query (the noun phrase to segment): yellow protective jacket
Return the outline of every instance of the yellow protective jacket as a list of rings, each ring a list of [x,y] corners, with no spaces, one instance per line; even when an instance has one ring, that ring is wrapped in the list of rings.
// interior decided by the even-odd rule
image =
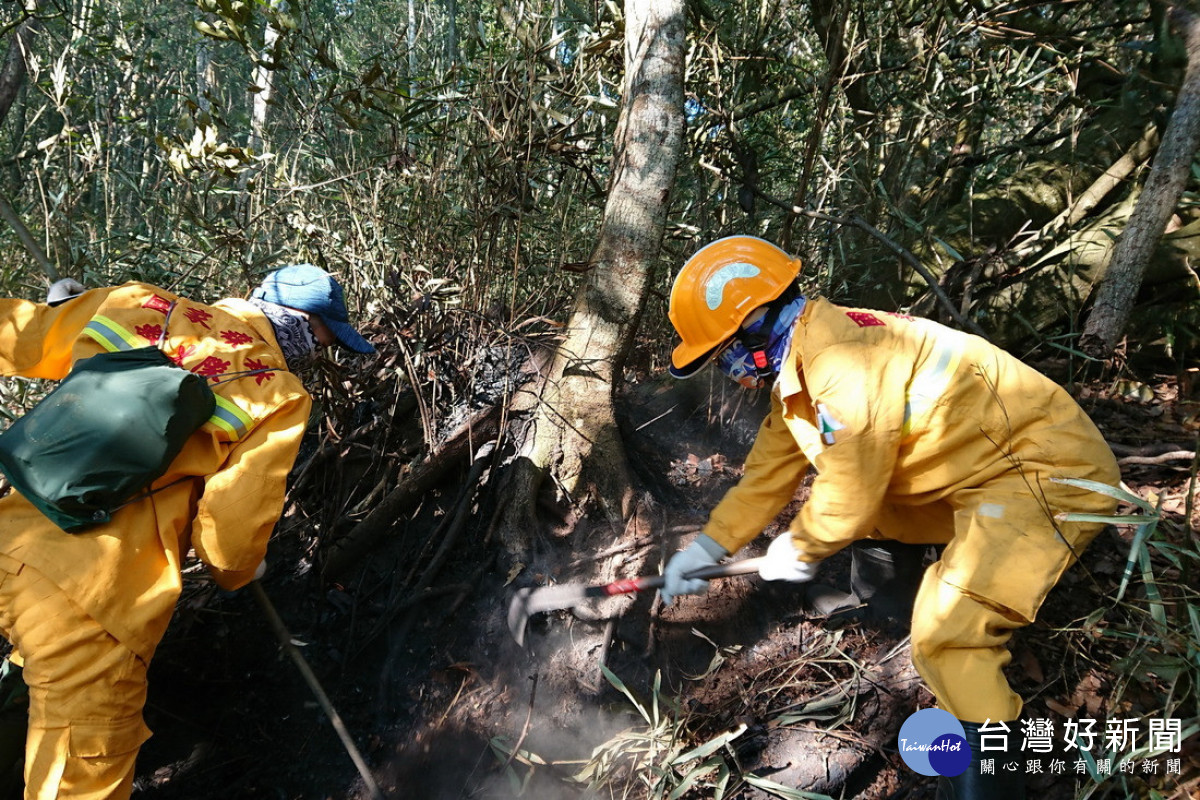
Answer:
[[[148,284],[130,283],[119,287],[93,290],[56,307],[15,299],[0,299],[0,375],[62,379],[76,361],[102,352],[154,344],[172,301],[179,301],[170,317],[164,352],[183,367],[208,378],[218,402],[216,413],[190,439],[154,487],[168,487],[117,511],[110,522],[74,535],[63,532],[14,491],[0,501],[0,552],[35,567],[62,588],[82,609],[122,643],[148,661],[167,626],[181,588],[180,565],[191,547],[226,590],[248,584],[266,552],[268,539],[282,510],[287,479],[307,423],[312,400],[297,377],[288,371],[269,321],[258,309],[242,300],[225,300],[213,305],[198,304]],[[268,372],[236,377],[232,373],[269,368]]]
[[[1064,510],[1107,514],[1114,504],[1107,497],[1053,483],[1053,477],[1083,478],[1114,485],[1120,480],[1115,459],[1098,430],[1075,401],[1056,383],[985,340],[921,319],[876,311],[845,308],[813,298],[797,321],[792,345],[777,378],[770,411],[745,462],[744,476],[713,510],[704,532],[733,553],[760,533],[790,501],[811,464],[817,470],[810,497],[789,527],[802,561],[819,561],[857,539],[878,536],[913,543],[946,543],[955,533],[956,514],[971,502],[988,514],[986,489],[995,488],[997,507],[1023,505],[1028,525],[1012,524],[992,545],[1007,558],[1050,559],[1053,542],[1024,534],[1040,527],[1054,532],[1049,517]],[[982,573],[957,577],[962,588],[1005,604],[1028,606],[1002,585],[1004,574]],[[1060,565],[1045,567],[1052,582]]]

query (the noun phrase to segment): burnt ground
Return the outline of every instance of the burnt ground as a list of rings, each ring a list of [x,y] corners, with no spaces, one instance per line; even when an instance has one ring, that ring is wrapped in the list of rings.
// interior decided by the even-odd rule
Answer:
[[[609,621],[600,614],[555,612],[535,621],[524,652],[509,637],[503,615],[514,587],[570,578],[571,561],[512,564],[503,553],[491,524],[504,477],[499,470],[475,497],[461,495],[462,473],[435,492],[353,571],[335,584],[321,578],[321,561],[327,537],[311,509],[320,498],[294,498],[273,542],[264,586],[298,647],[352,735],[385,796],[433,800],[658,796],[645,783],[665,774],[678,785],[688,769],[668,763],[686,750],[730,731],[743,731],[726,746],[685,764],[714,766],[697,785],[674,796],[713,797],[718,765],[784,786],[868,800],[933,798],[932,783],[903,766],[895,750],[899,726],[910,713],[933,703],[909,664],[903,625],[806,619],[796,590],[746,578],[717,581],[709,593],[663,610],[652,596],[637,596]],[[156,734],[141,751],[135,797],[157,800],[188,798],[349,799],[370,796],[314,693],[281,646],[250,591],[221,594],[198,571],[190,572],[178,612],[153,664],[147,720]],[[1120,604],[1113,601],[1135,529],[1121,526],[1103,534],[1048,599],[1039,621],[1016,635],[1009,678],[1027,700],[1027,715],[1046,718],[1160,716],[1166,699],[1188,697],[1178,717],[1196,715],[1195,672],[1173,671],[1144,652],[1145,587],[1137,579]],[[613,530],[607,553],[574,553],[576,560],[602,557],[650,572],[700,528],[706,512],[736,479],[763,408],[741,395],[646,383],[631,390],[622,407],[632,459],[646,488],[643,532]],[[1196,449],[1199,398],[1170,378],[1156,377],[1141,385],[1086,385],[1077,394],[1120,455]],[[1127,486],[1161,506],[1167,521],[1157,534],[1180,547],[1195,549],[1200,514],[1188,500],[1190,459],[1123,466]],[[1135,796],[1155,782],[1162,798],[1196,796],[1200,761],[1193,742],[1182,758],[1182,775],[1110,779],[1092,797]],[[431,586],[416,599],[404,589],[435,552],[450,517],[467,507],[466,528]],[[1033,776],[1034,795],[1047,800],[1082,796],[1084,783],[1068,768],[1067,774]],[[1168,599],[1181,595],[1167,584],[1195,580],[1164,562],[1159,585]],[[846,583],[849,559],[841,554],[823,566],[823,580]],[[735,779],[729,779],[727,797],[779,797]],[[598,667],[602,661],[639,701],[648,717]],[[610,780],[591,794],[581,776]]]

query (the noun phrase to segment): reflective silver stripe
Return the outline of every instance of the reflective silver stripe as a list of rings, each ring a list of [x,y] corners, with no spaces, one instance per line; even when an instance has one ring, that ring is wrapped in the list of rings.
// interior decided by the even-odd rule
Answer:
[[[945,344],[939,344],[935,356],[934,364],[918,373],[910,384],[906,393],[902,435],[908,437],[915,432],[916,420],[928,414],[945,392],[960,360],[960,353],[957,347]]]
[[[89,336],[110,352],[115,352],[121,350],[131,350],[136,348],[134,335],[113,320],[104,316],[98,315],[88,322],[84,329],[83,333]]]
[[[234,403],[218,395],[216,395],[216,407],[208,422],[223,430],[231,436],[234,441],[243,437],[249,429],[253,419]]]

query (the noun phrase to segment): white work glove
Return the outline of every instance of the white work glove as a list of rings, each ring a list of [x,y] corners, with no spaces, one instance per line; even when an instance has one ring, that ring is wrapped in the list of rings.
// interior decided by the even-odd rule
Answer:
[[[709,536],[702,534],[685,549],[676,553],[670,560],[664,570],[664,584],[660,591],[663,602],[669,605],[675,597],[685,594],[702,594],[707,591],[709,582],[704,579],[684,579],[684,575],[697,569],[717,564],[720,559],[728,555],[728,551]]]
[[[766,581],[786,581],[799,583],[811,581],[815,578],[820,561],[812,562],[800,561],[790,533],[785,532],[773,540],[764,556],[764,560],[759,569],[759,574]]]
[[[267,566],[265,557],[256,568],[253,578],[254,580],[258,580],[262,578],[265,574]]]

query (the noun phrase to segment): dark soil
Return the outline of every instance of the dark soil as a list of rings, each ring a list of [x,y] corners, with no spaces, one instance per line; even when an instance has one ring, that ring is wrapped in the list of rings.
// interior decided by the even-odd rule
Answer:
[[[615,742],[611,769],[618,773],[640,742],[621,733],[647,727],[630,700],[600,671],[603,662],[651,712],[656,682],[662,724],[694,745],[746,725],[724,754],[729,764],[785,786],[868,800],[933,798],[932,783],[901,764],[895,738],[907,715],[933,703],[909,664],[904,625],[805,619],[797,590],[743,578],[715,582],[710,592],[663,609],[652,595],[628,600],[619,615],[555,612],[533,622],[524,651],[509,636],[503,616],[514,587],[572,578],[569,542],[547,540],[537,565],[511,564],[491,530],[503,474],[492,476],[471,503],[468,527],[429,591],[415,600],[400,590],[432,555],[447,518],[463,504],[460,473],[431,495],[349,577],[333,584],[321,578],[321,557],[330,537],[312,510],[320,498],[294,498],[272,544],[265,589],[386,795],[424,800],[649,796],[642,782],[590,796],[572,780],[599,745]],[[251,591],[221,594],[197,570],[189,574],[181,606],[152,666],[148,722],[156,733],[141,752],[135,798],[364,798],[370,796],[312,689],[278,641]],[[645,487],[646,534],[613,529],[608,558],[650,571],[698,530],[707,512],[734,481],[763,411],[763,400],[707,386],[649,384],[632,388],[623,408],[633,462]],[[1125,565],[1132,528],[1103,534],[1048,599],[1039,621],[1016,635],[1010,677],[1035,717],[1153,715],[1163,680],[1148,672],[1132,680],[1116,671],[1121,646],[1097,631],[1122,614],[1109,602]],[[1195,450],[1197,404],[1165,379],[1151,383],[1152,398],[1122,398],[1113,387],[1085,386],[1079,397],[1117,450],[1169,443]],[[1163,511],[1183,536],[1190,462],[1124,466],[1126,484],[1144,497],[1163,497]],[[1076,798],[1079,778],[1068,774],[1035,776],[1031,798]],[[1184,777],[1160,781],[1162,797],[1196,792],[1197,756],[1194,747],[1184,758]],[[823,566],[823,580],[845,583],[849,558],[840,554]],[[768,797],[763,790],[731,782],[728,797]],[[1189,546],[1194,547],[1200,515],[1193,511]],[[694,789],[683,797],[712,797],[712,789]],[[595,553],[573,553],[575,561],[594,559]],[[1110,610],[1085,624],[1096,609]]]

